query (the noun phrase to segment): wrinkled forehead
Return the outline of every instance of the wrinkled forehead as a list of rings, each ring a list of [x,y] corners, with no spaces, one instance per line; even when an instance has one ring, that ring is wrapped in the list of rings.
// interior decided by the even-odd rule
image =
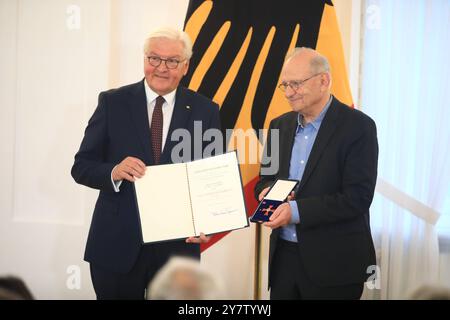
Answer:
[[[184,46],[182,41],[166,38],[154,38],[149,41],[147,51],[147,55],[152,53],[161,57],[184,57]]]
[[[285,81],[300,80],[305,79],[311,75],[310,60],[312,59],[306,56],[302,56],[298,55],[287,60],[283,66],[280,77],[281,81]]]

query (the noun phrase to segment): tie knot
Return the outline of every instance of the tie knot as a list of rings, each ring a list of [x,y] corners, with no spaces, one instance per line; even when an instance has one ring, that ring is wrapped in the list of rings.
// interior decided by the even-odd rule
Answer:
[[[158,107],[164,105],[162,104],[166,101],[165,100],[162,96],[158,96],[156,99],[155,107],[158,106]]]

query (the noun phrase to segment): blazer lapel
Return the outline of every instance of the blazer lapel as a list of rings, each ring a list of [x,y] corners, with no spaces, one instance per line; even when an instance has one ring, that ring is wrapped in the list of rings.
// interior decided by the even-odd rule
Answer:
[[[192,106],[189,106],[188,97],[186,91],[183,87],[178,87],[175,98],[175,103],[171,121],[170,124],[168,133],[161,157],[161,163],[169,163],[173,162],[170,159],[171,151],[178,141],[171,141],[171,137],[174,130],[181,128],[187,129],[187,125],[189,120],[191,116],[191,112]],[[195,139],[192,135],[190,139]],[[193,134],[191,131],[191,135]]]
[[[305,169],[299,188],[300,191],[306,183],[308,179],[318,162],[323,152],[334,132],[336,128],[338,121],[338,110],[336,106],[338,103],[337,99],[333,96],[333,100],[325,116],[321,125],[312,149],[308,160]]]
[[[129,102],[130,106],[131,113],[132,119],[135,124],[136,129],[144,151],[144,154],[146,158],[144,162],[147,164],[153,164],[153,157],[151,149],[151,140],[149,120],[147,106],[147,102],[144,85],[144,80],[137,84],[135,90],[131,91],[132,96]]]

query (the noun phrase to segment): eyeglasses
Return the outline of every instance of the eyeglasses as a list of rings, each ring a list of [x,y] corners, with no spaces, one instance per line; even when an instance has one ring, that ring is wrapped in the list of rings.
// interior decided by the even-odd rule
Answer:
[[[321,74],[322,73],[320,73],[313,75],[307,79],[301,80],[295,80],[287,82],[284,82],[278,85],[278,87],[281,91],[285,92],[287,89],[287,87],[289,87],[294,91],[296,91],[303,86],[305,82]]]
[[[170,69],[175,69],[178,67],[179,63],[184,61],[186,60],[179,60],[172,58],[164,59],[160,57],[156,56],[147,56],[147,57],[149,64],[153,66],[153,67],[157,67],[161,65],[162,61],[164,61],[167,68]]]

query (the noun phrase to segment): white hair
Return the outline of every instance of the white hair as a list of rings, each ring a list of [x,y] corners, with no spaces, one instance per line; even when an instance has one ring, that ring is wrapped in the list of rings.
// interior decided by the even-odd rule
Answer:
[[[165,38],[173,40],[180,41],[183,45],[184,56],[188,61],[192,55],[192,42],[189,36],[186,32],[168,27],[162,27],[151,32],[147,38],[144,45],[144,52],[146,55],[150,51],[151,41],[157,38]]]
[[[224,299],[224,292],[222,284],[211,272],[203,267],[198,260],[192,258],[182,257],[172,257],[157,273],[147,289],[147,298],[159,300],[207,300]]]
[[[311,48],[303,47],[296,47],[287,55],[285,61],[286,61],[300,54],[305,52],[309,52],[314,54],[310,61],[310,69],[313,74],[324,73],[330,73],[330,67],[328,59],[326,57],[315,50]]]
[[[418,287],[413,291],[409,293],[407,299],[414,300],[450,300],[450,288],[439,284],[433,284],[424,284]]]

